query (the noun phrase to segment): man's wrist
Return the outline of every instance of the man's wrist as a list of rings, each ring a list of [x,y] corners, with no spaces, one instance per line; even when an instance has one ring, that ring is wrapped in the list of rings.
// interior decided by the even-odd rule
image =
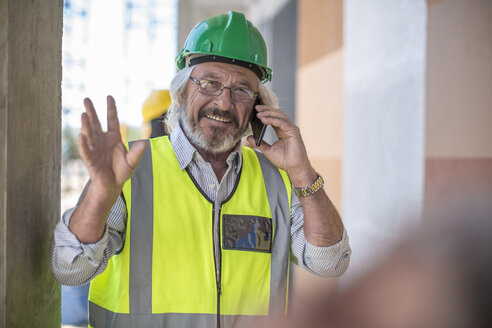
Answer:
[[[116,186],[107,188],[102,188],[92,182],[89,186],[86,197],[87,196],[89,197],[90,201],[101,206],[109,204],[112,206],[113,204],[121,193],[122,188]]]
[[[291,181],[292,185],[296,188],[302,188],[310,186],[317,178],[318,176],[317,172],[310,166],[304,169],[291,172],[287,172]]]

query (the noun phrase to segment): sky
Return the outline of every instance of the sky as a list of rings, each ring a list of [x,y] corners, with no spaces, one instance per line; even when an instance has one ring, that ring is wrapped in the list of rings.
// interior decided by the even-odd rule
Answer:
[[[177,17],[177,0],[106,0],[102,1],[90,0],[65,0],[63,50],[63,77],[62,86],[63,126],[80,127],[80,115],[83,110],[83,98],[88,97],[92,99],[104,129],[106,125],[106,95],[113,95],[117,104],[120,122],[129,126],[140,127],[142,123],[141,106],[152,89],[167,89],[175,72],[174,58],[177,52],[177,35],[176,31]]]

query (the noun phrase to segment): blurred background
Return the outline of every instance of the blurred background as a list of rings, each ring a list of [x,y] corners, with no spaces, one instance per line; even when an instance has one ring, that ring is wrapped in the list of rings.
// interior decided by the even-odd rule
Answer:
[[[104,125],[106,112],[105,97],[109,93],[116,98],[123,135],[128,141],[146,136],[142,106],[153,90],[167,89],[175,71],[174,57],[181,48],[190,30],[204,18],[233,10],[242,12],[259,28],[267,42],[270,66],[273,70],[272,88],[278,95],[281,107],[300,128],[313,166],[326,180],[325,189],[340,212],[349,234],[353,251],[350,267],[345,275],[338,279],[321,279],[295,267],[289,300],[292,308],[309,301],[314,295],[335,293],[359,277],[382,258],[409,228],[432,216],[433,208],[445,205],[451,212],[463,193],[480,191],[481,196],[492,199],[492,1],[488,0],[229,0],[65,0],[63,29],[62,138],[62,211],[74,205],[88,177],[78,156],[76,141],[79,131],[83,97],[91,97]],[[267,138],[274,139],[271,129]]]

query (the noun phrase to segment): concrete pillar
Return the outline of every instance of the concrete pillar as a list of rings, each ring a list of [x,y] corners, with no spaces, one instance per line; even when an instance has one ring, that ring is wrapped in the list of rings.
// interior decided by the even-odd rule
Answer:
[[[297,52],[297,13],[298,9],[296,0],[288,0],[272,19],[272,25],[273,39],[271,44],[271,51],[269,54],[269,64],[274,73],[274,77],[272,81],[272,88],[278,96],[281,109],[295,122],[296,92],[296,74]]]
[[[425,69],[427,5],[425,0],[376,0],[372,1],[358,0],[345,0],[344,5],[345,94],[343,179],[342,198],[344,220],[350,235],[353,252],[350,269],[346,277],[361,273],[368,262],[381,257],[381,251],[395,240],[408,224],[419,220],[422,208],[425,153],[424,145],[425,119]]]
[[[53,280],[49,263],[49,247],[53,229],[60,215],[61,92],[61,79],[62,75],[61,56],[63,0],[38,1],[16,0],[0,0],[0,233],[0,327],[56,327],[60,325],[60,286]]]
[[[326,182],[324,188],[332,201],[339,211],[341,210],[341,168],[343,156],[343,113],[344,109],[343,70],[343,0],[316,1],[310,0],[299,2],[299,23],[297,74],[297,94],[296,121],[301,130],[304,142],[308,151],[309,157],[313,165],[323,177]]]
[[[272,68],[273,74],[272,81],[268,84],[276,94],[279,100],[279,106],[289,117],[292,121],[296,120],[295,114],[296,102],[296,74],[297,52],[297,0],[283,0],[281,1],[276,1],[275,12],[272,8],[266,9],[271,5],[270,1],[257,2],[256,7],[251,8],[251,18],[247,17],[258,27],[267,44],[268,58],[268,66]],[[277,140],[274,130],[269,126],[265,135],[265,141],[272,143]],[[257,14],[260,9],[264,15]],[[264,13],[270,9],[268,16]]]

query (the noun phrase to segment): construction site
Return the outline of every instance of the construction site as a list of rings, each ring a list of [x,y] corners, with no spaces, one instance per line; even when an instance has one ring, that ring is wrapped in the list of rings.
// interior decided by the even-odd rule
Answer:
[[[443,224],[431,232],[450,231],[445,219],[470,213],[470,233],[455,245],[430,243],[429,238],[413,239],[430,249],[439,248],[443,254],[472,239],[484,259],[492,259],[492,248],[482,238],[492,219],[492,0],[175,0],[47,1],[0,0],[0,328],[27,327],[88,327],[87,306],[75,309],[76,298],[87,299],[88,284],[77,289],[62,286],[54,279],[49,261],[54,229],[64,212],[75,205],[90,176],[76,148],[84,97],[92,97],[105,127],[106,95],[112,94],[117,101],[123,142],[148,138],[150,120],[141,109],[152,90],[167,90],[176,71],[175,58],[193,27],[208,17],[235,11],[242,13],[261,31],[268,49],[268,65],[274,73],[268,85],[278,96],[280,109],[299,127],[312,166],[324,180],[324,190],[339,213],[350,240],[352,253],[348,270],[339,278],[321,278],[295,265],[290,265],[288,311],[294,317],[290,323],[266,322],[264,327],[359,327],[367,321],[366,327],[447,327],[435,318],[453,307],[427,312],[417,305],[434,298],[410,286],[437,286],[422,278],[430,275],[397,279],[389,273],[400,263],[392,257],[396,248],[421,226]],[[490,302],[477,296],[464,322],[471,316],[480,323],[455,327],[487,327],[491,319],[480,317]],[[361,305],[352,300],[368,300],[375,317],[360,312],[360,321],[345,321],[344,312]],[[492,264],[476,260],[462,266],[483,262],[477,272],[491,272]],[[482,294],[491,292],[491,276],[481,282]],[[278,138],[270,127],[263,139],[272,144]],[[316,300],[330,305],[325,317]],[[109,39],[116,43],[107,50],[102,46]],[[400,302],[408,313],[389,305]],[[82,313],[82,319],[70,319],[75,312]],[[435,293],[447,299],[460,296]],[[476,291],[465,281],[471,295]],[[411,321],[421,316],[429,321]],[[339,318],[331,323],[328,314]],[[396,315],[389,319],[387,311]]]

